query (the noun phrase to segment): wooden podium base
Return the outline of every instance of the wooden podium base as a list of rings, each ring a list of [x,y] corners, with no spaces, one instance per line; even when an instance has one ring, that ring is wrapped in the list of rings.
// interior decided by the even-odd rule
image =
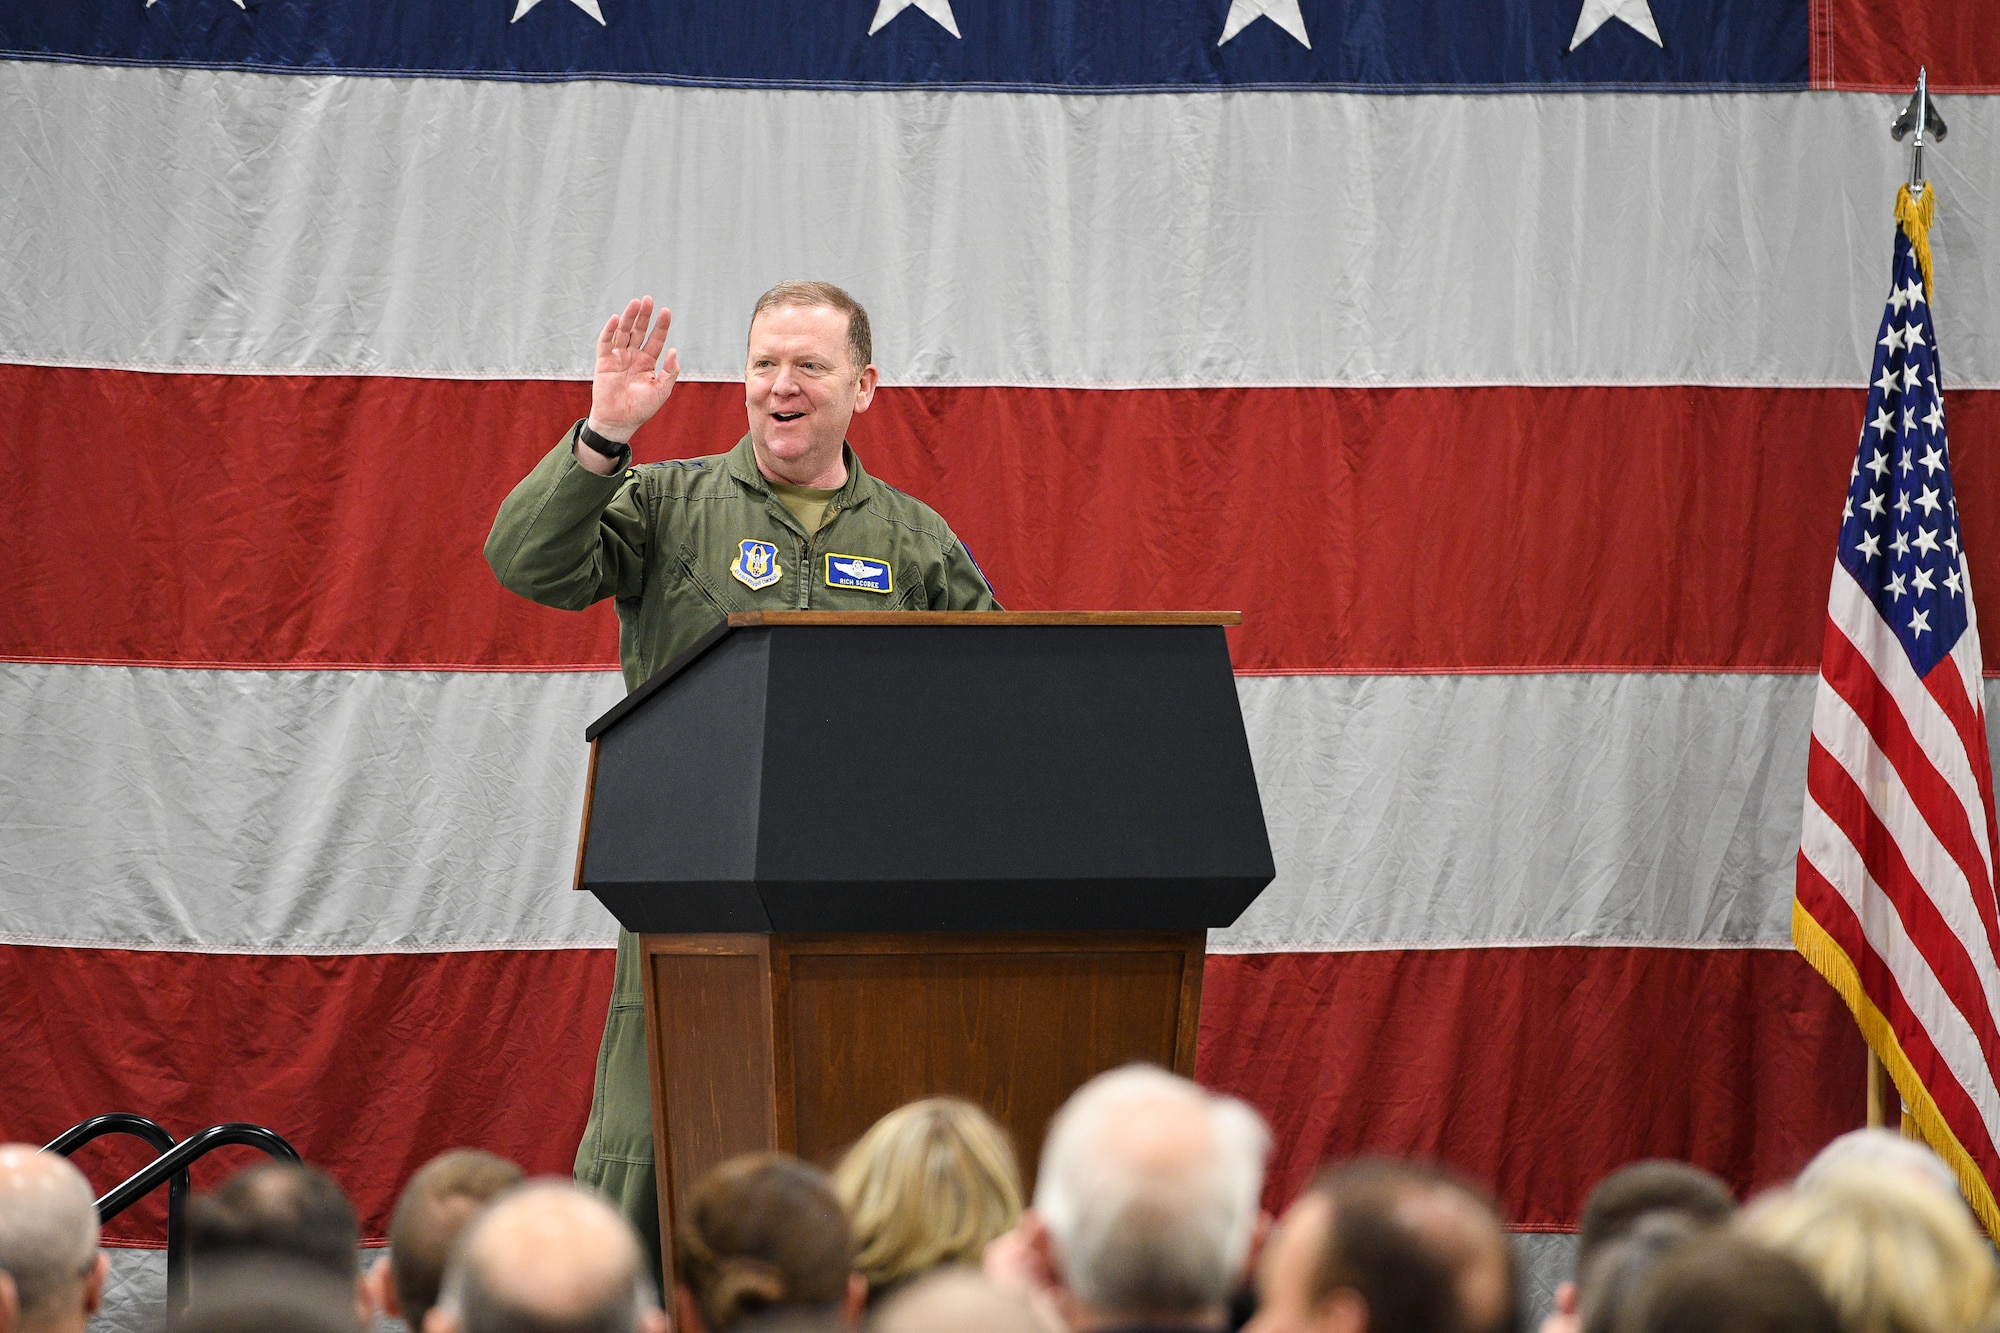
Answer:
[[[952,1094],[980,1103],[1011,1132],[1029,1190],[1046,1123],[1073,1090],[1099,1072],[1141,1059],[1193,1076],[1198,1032],[1205,931],[1126,932],[641,935],[641,947],[665,1271],[672,1273],[672,1236],[682,1198],[709,1168],[738,1153],[776,1149],[828,1166],[881,1115],[919,1096]]]

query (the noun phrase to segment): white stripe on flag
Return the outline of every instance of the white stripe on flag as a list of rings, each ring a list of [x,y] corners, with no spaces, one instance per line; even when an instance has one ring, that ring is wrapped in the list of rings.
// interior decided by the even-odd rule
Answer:
[[[737,379],[750,303],[772,281],[806,274],[848,285],[873,312],[880,363],[892,383],[1053,385],[1861,385],[1880,312],[1880,262],[1851,238],[1871,231],[1902,151],[1882,133],[1883,98],[1820,93],[1379,96],[1330,92],[1089,95],[815,92],[291,75],[1,62],[0,359],[117,367],[587,378],[594,332],[630,296],[650,291],[676,311],[674,336],[689,378]],[[1936,184],[1951,223],[1934,242],[1954,298],[1942,315],[1956,387],[2000,384],[2000,268],[1983,188],[1958,181],[1978,154],[1940,154]],[[1967,145],[2000,143],[2000,101],[1961,98],[1953,126]],[[767,155],[746,172],[745,143]]]

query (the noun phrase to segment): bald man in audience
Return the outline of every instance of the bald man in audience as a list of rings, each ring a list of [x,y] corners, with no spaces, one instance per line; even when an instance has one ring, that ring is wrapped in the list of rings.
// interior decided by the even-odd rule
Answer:
[[[81,1173],[63,1157],[26,1144],[0,1145],[0,1269],[9,1280],[0,1291],[0,1331],[12,1326],[16,1333],[80,1333],[101,1305],[109,1264],[99,1248],[99,1222],[91,1188]]]
[[[1366,1160],[1327,1171],[1292,1205],[1264,1254],[1260,1274],[1260,1306],[1246,1333],[1510,1333],[1516,1326],[1516,1284],[1511,1248],[1501,1222],[1485,1199],[1457,1180],[1429,1168]]]
[[[442,1154],[425,1165],[411,1178],[401,1194],[391,1222],[389,1255],[377,1261],[368,1274],[368,1287],[377,1308],[386,1316],[403,1320],[412,1330],[421,1330],[427,1313],[436,1303],[447,1261],[460,1234],[478,1213],[500,1195],[524,1182],[524,1173],[513,1163],[483,1150],[461,1149]]]
[[[647,1279],[639,1241],[630,1226],[597,1197],[567,1185],[550,1182],[526,1185],[500,1198],[470,1225],[448,1265],[439,1301],[424,1320],[423,1333],[668,1333],[669,1324]]]
[[[869,1333],[1049,1333],[1023,1299],[999,1287],[974,1268],[961,1267],[936,1270],[888,1297],[869,1324]]]
[[[1044,1144],[1032,1207],[1017,1228],[988,1246],[986,1271],[1075,1333],[1108,1333],[1112,1330],[1219,1330],[1227,1326],[1230,1301],[1246,1278],[1261,1220],[1259,1202],[1270,1136],[1261,1118],[1241,1101],[1211,1093],[1156,1067],[1133,1065],[1101,1075],[1081,1087],[1054,1117]]]

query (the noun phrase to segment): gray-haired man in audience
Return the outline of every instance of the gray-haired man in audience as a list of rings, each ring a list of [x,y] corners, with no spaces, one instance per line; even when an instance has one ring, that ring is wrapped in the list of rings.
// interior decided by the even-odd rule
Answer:
[[[1105,1333],[1119,1329],[1220,1329],[1227,1325],[1229,1302],[1246,1277],[1260,1220],[1259,1201],[1270,1134],[1250,1107],[1155,1068],[1132,1065],[1097,1077],[1075,1093],[1054,1118],[1044,1144],[1034,1200],[1020,1227],[988,1249],[988,1268],[996,1280],[1026,1289],[1075,1333]]]
[[[9,1304],[15,1306],[14,1328],[20,1333],[80,1333],[101,1303],[109,1263],[98,1247],[99,1225],[92,1191],[82,1174],[63,1157],[23,1144],[0,1145],[0,1270],[10,1277],[16,1300],[8,1303],[0,1293],[0,1327],[5,1327]]]
[[[668,1321],[651,1289],[638,1240],[627,1223],[596,1197],[570,1186],[551,1182],[526,1185],[499,1198],[466,1230],[447,1268],[439,1301],[426,1317],[423,1333],[668,1333]]]

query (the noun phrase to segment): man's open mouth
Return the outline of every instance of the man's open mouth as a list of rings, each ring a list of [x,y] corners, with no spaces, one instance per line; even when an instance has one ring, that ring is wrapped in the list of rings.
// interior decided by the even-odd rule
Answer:
[[[777,421],[786,422],[798,419],[804,415],[802,412],[781,412],[772,414],[772,418]]]

